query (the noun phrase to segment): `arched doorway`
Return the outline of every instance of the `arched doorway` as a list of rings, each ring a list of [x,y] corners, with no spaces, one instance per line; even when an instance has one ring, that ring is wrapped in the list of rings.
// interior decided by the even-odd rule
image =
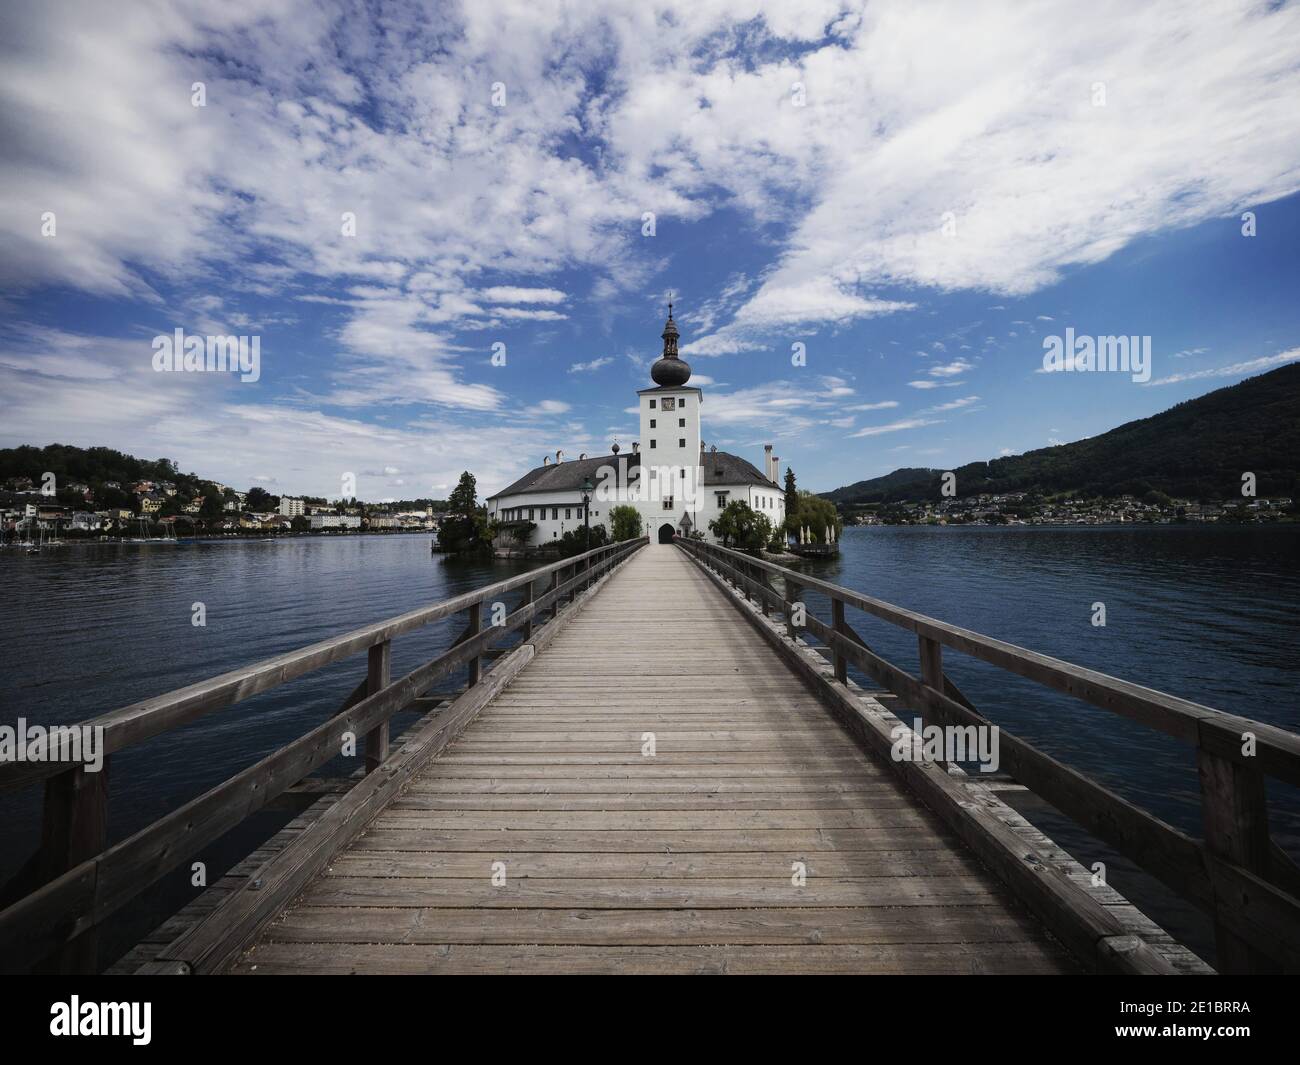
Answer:
[[[663,523],[658,530],[658,542],[661,544],[667,544],[671,543],[675,534],[674,527],[668,523]]]

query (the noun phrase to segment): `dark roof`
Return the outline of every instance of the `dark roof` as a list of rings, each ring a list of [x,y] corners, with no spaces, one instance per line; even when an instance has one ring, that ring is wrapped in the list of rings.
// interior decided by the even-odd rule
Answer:
[[[618,459],[626,459],[628,471],[640,464],[641,455],[637,453],[617,455],[609,454],[536,467],[504,489],[488,497],[490,499],[519,494],[564,491],[579,491],[584,480],[589,478],[594,486],[598,481],[598,472],[602,466],[618,466]],[[763,476],[753,464],[738,456],[719,451],[706,453],[703,457],[703,485],[760,485],[779,491],[783,489]]]
[[[590,479],[594,486],[597,482],[598,472],[602,466],[617,466],[617,458],[622,457],[627,459],[629,469],[639,464],[639,456],[632,454],[618,456],[608,454],[600,456],[566,461],[537,467],[501,491],[492,495],[489,499],[526,492],[578,491],[585,479]]]
[[[756,466],[741,457],[724,452],[707,452],[703,458],[703,481],[705,485],[756,484],[783,491],[780,486],[774,484],[760,472]]]

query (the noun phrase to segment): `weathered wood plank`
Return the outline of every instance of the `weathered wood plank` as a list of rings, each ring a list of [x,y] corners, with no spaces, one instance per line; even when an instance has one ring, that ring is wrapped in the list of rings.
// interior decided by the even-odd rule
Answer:
[[[860,751],[799,678],[756,644],[724,599],[674,550],[633,558],[479,718],[340,854],[235,967],[242,973],[282,944],[310,951],[285,967],[324,965],[316,949],[327,943],[337,971],[408,971],[404,956],[370,952],[374,943],[426,944],[443,958],[462,943],[534,956],[541,945],[623,949],[629,942],[672,955],[646,964],[692,972],[694,950],[718,965],[730,950],[750,946],[908,944],[920,953],[916,971],[960,971],[973,943],[998,943],[1034,972],[1070,968],[1071,963],[937,820],[902,791],[893,777]],[[853,971],[891,965],[883,955],[807,956],[808,968]],[[588,961],[571,953],[544,962],[562,972],[566,958],[579,972]],[[504,953],[466,965],[509,969]],[[654,734],[654,753],[645,755],[646,732]],[[754,957],[755,972],[776,960]]]
[[[262,974],[317,973],[349,974],[367,972],[458,975],[513,973],[577,973],[599,975],[671,973],[877,973],[881,974],[998,973],[1044,974],[1074,971],[1066,959],[1046,955],[1037,945],[959,944],[752,946],[728,945],[692,947],[601,946],[355,945],[343,952],[335,945],[266,943],[241,960],[237,971]]]

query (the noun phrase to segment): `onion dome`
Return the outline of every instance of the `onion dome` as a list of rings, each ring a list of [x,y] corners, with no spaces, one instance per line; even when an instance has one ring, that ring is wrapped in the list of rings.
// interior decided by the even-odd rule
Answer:
[[[651,376],[656,385],[663,387],[680,387],[687,383],[691,375],[691,369],[688,363],[681,359],[678,354],[678,331],[672,315],[672,304],[668,303],[669,312],[663,335],[664,346],[662,356],[651,365]]]

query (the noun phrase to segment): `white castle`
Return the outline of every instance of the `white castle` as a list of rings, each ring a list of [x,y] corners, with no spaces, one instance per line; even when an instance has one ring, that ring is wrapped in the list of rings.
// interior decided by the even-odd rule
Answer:
[[[500,522],[504,532],[533,525],[524,545],[538,548],[584,525],[584,495],[589,500],[591,526],[609,526],[609,510],[618,505],[631,505],[640,512],[643,534],[662,543],[697,532],[714,541],[709,525],[731,501],[741,500],[780,528],[785,519],[785,494],[780,484],[779,459],[766,444],[762,471],[741,457],[706,448],[700,431],[704,391],[688,384],[692,369],[678,354],[678,334],[670,302],[662,355],[650,368],[655,387],[639,390],[639,438],[627,455],[615,444],[607,455],[565,461],[562,450],[486,501],[490,517]]]

